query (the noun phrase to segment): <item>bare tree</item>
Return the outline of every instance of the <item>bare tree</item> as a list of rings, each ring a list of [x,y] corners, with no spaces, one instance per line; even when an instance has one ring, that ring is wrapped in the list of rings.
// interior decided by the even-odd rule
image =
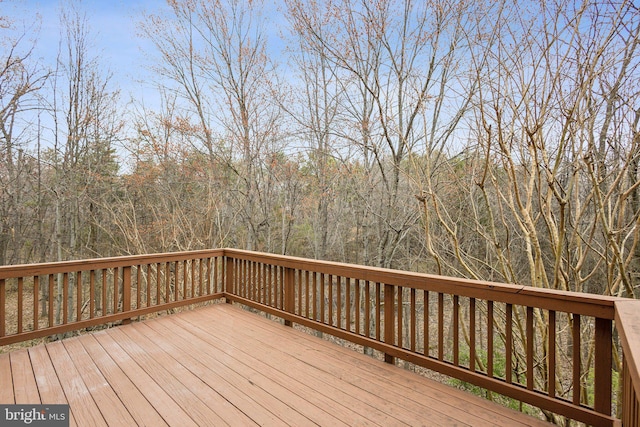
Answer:
[[[60,15],[62,31],[56,71],[52,78],[50,109],[53,122],[53,146],[49,151],[48,158],[53,173],[46,185],[55,198],[53,236],[52,240],[55,244],[53,259],[62,260],[85,255],[104,255],[109,249],[98,247],[98,232],[102,214],[99,208],[107,194],[118,168],[115,159],[112,145],[122,127],[117,110],[118,93],[109,89],[110,76],[91,54],[90,31],[86,15],[79,9],[79,5],[72,3]],[[62,278],[58,276],[58,287],[62,286]],[[69,292],[70,300],[74,296]]]
[[[335,172],[338,117],[340,113],[340,105],[344,92],[344,86],[340,80],[343,76],[334,62],[329,59],[329,53],[325,47],[315,44],[313,39],[303,28],[296,24],[296,14],[301,5],[297,2],[288,2],[290,27],[292,45],[290,52],[291,65],[297,77],[291,84],[290,92],[282,106],[294,123],[294,138],[301,140],[308,164],[308,176],[311,181],[308,196],[312,198],[310,202],[314,207],[308,211],[311,233],[308,237],[313,249],[313,256],[319,259],[327,259],[329,255],[330,231],[330,208],[336,197],[336,180],[339,176]],[[316,22],[322,18],[317,4],[310,3],[309,19],[314,21],[313,26],[318,31],[326,30]],[[327,37],[321,34],[320,38]]]
[[[363,239],[375,239],[375,249],[366,262],[388,267],[397,259],[397,252],[417,218],[415,208],[408,208],[411,183],[403,179],[405,164],[411,154],[434,150],[446,143],[466,110],[471,91],[463,93],[462,101],[456,106],[449,102],[448,86],[464,84],[455,71],[467,48],[461,43],[468,4],[451,4],[447,2],[415,3],[408,1],[345,2],[328,2],[316,7],[321,10],[322,19],[313,18],[317,13],[308,4],[291,2],[289,9],[295,29],[305,36],[309,47],[329,59],[340,71],[340,81],[344,86],[345,97],[341,106],[341,118],[333,132],[357,150],[356,159],[366,166],[369,183],[359,191],[369,219],[365,228],[372,234]],[[451,114],[442,114],[443,106],[455,109]],[[428,136],[420,133],[425,127],[432,130]]]
[[[35,226],[35,221],[30,221],[24,206],[33,202],[32,198],[38,196],[33,190],[36,186],[36,181],[31,179],[37,166],[29,151],[28,142],[39,106],[38,98],[49,74],[33,57],[33,46],[26,39],[26,34],[35,29],[29,28],[18,38],[6,37],[0,38],[0,47],[2,51],[0,58],[0,265],[18,262],[27,254],[22,253],[29,236],[28,228]],[[8,28],[11,24],[5,18],[0,23]]]
[[[212,160],[212,167],[222,160],[234,175],[234,187],[229,193],[234,199],[241,223],[245,226],[244,236],[237,235],[247,249],[258,249],[261,234],[268,233],[273,224],[269,215],[271,201],[260,188],[266,181],[269,155],[279,150],[279,110],[271,98],[278,93],[267,57],[260,2],[246,3],[232,0],[223,2],[195,2],[177,1],[171,3],[173,17],[151,17],[142,27],[163,56],[161,70],[177,85],[176,90],[187,103],[185,119],[199,135]]]

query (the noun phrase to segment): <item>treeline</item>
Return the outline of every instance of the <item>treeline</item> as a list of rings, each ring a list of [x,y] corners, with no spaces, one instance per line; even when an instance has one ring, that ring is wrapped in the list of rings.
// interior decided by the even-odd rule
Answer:
[[[634,2],[512,1],[287,1],[278,12],[268,11],[260,1],[170,1],[165,14],[141,16],[138,31],[152,44],[158,103],[153,110],[134,100],[129,108],[122,108],[122,95],[91,46],[91,30],[79,3],[61,11],[61,42],[56,64],[44,64],[35,57],[28,37],[9,37],[9,19],[2,19],[0,78],[0,265],[217,247],[232,247],[542,287],[632,296],[640,282],[640,12]]]

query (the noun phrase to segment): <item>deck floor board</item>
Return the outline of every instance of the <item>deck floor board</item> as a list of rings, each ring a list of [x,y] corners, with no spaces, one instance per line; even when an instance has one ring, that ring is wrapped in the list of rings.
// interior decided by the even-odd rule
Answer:
[[[84,382],[80,374],[76,369],[73,360],[73,356],[68,353],[62,341],[57,341],[46,345],[50,359],[63,389],[66,400],[70,407],[70,411],[78,425],[106,426],[107,424],[99,409]],[[51,402],[41,402],[46,404]]]
[[[78,341],[83,345],[84,349],[91,358],[96,367],[112,387],[114,391],[118,396],[121,402],[129,402],[126,407],[137,424],[141,425],[158,426],[159,427],[168,425],[151,405],[146,398],[138,389],[128,376],[122,370],[118,365],[92,335],[91,339],[86,338]]]
[[[37,386],[30,359],[27,350],[21,349],[10,354],[12,376],[14,385],[15,403],[19,404],[40,403],[40,399]]]
[[[0,355],[0,403],[70,403],[72,425],[262,425],[329,426],[352,425],[393,426],[398,425],[458,425],[541,426],[549,424],[364,355],[251,313],[229,304],[217,304],[211,306],[109,329],[6,354]]]
[[[393,393],[382,397],[386,390],[383,384],[381,388],[371,387],[361,388],[353,384],[353,376],[358,367],[350,366],[343,369],[333,369],[328,366],[335,367],[338,359],[328,357],[322,352],[316,351],[309,355],[307,344],[303,341],[304,346],[296,345],[287,339],[287,335],[298,331],[284,331],[274,341],[273,336],[264,337],[264,330],[253,328],[251,324],[244,324],[241,328],[237,328],[232,339],[227,338],[226,345],[239,345],[248,349],[254,343],[259,343],[260,354],[271,370],[289,374],[304,373],[303,377],[297,379],[311,385],[316,394],[320,393],[329,398],[333,399],[332,406],[342,405],[357,413],[358,418],[368,420],[372,423],[384,426],[411,423],[418,417],[429,417],[430,422],[441,425],[477,425],[461,422],[437,410],[427,410],[423,407],[419,407],[417,412],[413,412],[402,395]],[[212,325],[218,325],[225,320],[211,319]],[[306,353],[308,357],[299,358],[301,353]],[[194,322],[191,327],[203,327]],[[255,322],[263,320],[256,316]],[[231,324],[227,323],[227,327],[232,328]],[[397,411],[400,406],[403,411]],[[394,404],[392,400],[399,402]]]
[[[0,403],[11,404],[15,404],[15,397],[13,387],[13,381],[12,377],[10,355],[8,354],[0,354]]]
[[[64,392],[45,346],[41,345],[32,347],[28,350],[37,385],[37,390],[40,396],[41,403],[50,404],[67,404]],[[70,425],[76,424],[73,414],[70,411]]]
[[[227,399],[244,414],[255,421],[260,425],[270,425],[276,423],[284,423],[292,425],[310,425],[314,424],[310,419],[296,411],[294,407],[288,406],[266,390],[256,387],[255,384],[245,378],[214,357],[201,350],[202,345],[211,349],[209,344],[190,335],[187,339],[178,335],[179,331],[175,331],[176,339],[171,342],[161,340],[158,344],[162,346],[163,350],[180,356],[184,361],[186,368],[205,380],[207,384]],[[171,333],[170,329],[152,328],[161,326],[158,321],[150,325],[141,323],[135,326],[142,333]],[[217,367],[216,372],[211,372],[209,367],[213,364]],[[192,355],[199,354],[204,356],[199,359]],[[243,366],[244,371],[249,367]],[[186,335],[182,330],[182,334]]]
[[[443,393],[434,392],[431,388],[421,387],[422,382],[399,384],[403,387],[403,393],[399,393],[395,387],[388,387],[390,379],[379,376],[378,371],[390,368],[397,375],[398,368],[389,366],[381,362],[368,359],[366,364],[358,357],[348,360],[351,355],[362,356],[354,352],[325,341],[321,342],[315,338],[303,333],[284,330],[278,332],[277,341],[270,336],[272,342],[283,348],[303,349],[286,355],[277,355],[277,361],[283,361],[282,365],[295,367],[300,370],[308,370],[309,366],[313,367],[314,376],[322,381],[325,388],[330,391],[339,386],[349,395],[358,397],[359,400],[383,411],[386,415],[396,417],[397,421],[409,423],[417,417],[427,418],[433,423],[441,425],[453,425],[490,426],[501,425],[499,419],[496,425],[495,414],[490,411],[483,411],[484,406],[480,406],[472,413],[461,411],[453,413],[446,411],[449,407],[461,403],[458,397]],[[277,348],[264,338],[264,327],[270,324],[256,316],[247,322],[239,333],[246,335],[246,340],[257,341],[274,352]],[[221,321],[228,321],[235,314],[231,312]],[[317,344],[325,344],[322,350],[318,349]],[[512,425],[514,421],[510,420],[503,425]],[[402,412],[397,411],[398,407],[404,408]],[[363,368],[370,366],[374,369],[368,370]],[[338,381],[348,385],[338,384]]]
[[[118,344],[111,336],[108,330],[95,334],[95,338],[104,350],[105,353],[110,355],[113,360],[128,378],[136,387],[148,400],[155,412],[169,425],[183,425],[187,427],[197,426],[188,413],[183,410],[167,391],[160,386],[152,377],[148,375],[135,359],[131,358]],[[130,402],[129,405],[135,405],[135,402]]]
[[[330,423],[336,426],[345,426],[349,425],[340,418],[335,417],[335,407],[325,406],[320,405],[313,389],[284,374],[271,373],[262,368],[260,361],[252,358],[244,353],[239,354],[234,348],[226,345],[219,339],[205,332],[199,336],[196,330],[187,323],[185,329],[178,323],[163,323],[155,322],[147,325],[160,332],[184,337],[189,340],[200,340],[212,350],[202,359],[209,364],[215,365],[224,376],[241,390],[248,394],[265,393],[271,396],[275,400],[282,411],[297,412],[304,408],[303,415],[314,424]],[[346,416],[352,414],[346,412]],[[282,416],[279,410],[278,415]],[[287,396],[286,400],[283,396]]]

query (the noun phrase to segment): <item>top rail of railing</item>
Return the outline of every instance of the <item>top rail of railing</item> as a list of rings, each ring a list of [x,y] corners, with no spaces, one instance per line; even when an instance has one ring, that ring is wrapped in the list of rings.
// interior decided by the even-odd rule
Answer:
[[[153,254],[133,255],[87,259],[52,262],[28,264],[6,265],[0,267],[0,279],[5,279],[50,274],[54,274],[86,270],[91,270],[147,264],[179,261],[197,258],[214,257],[219,257],[224,255],[224,249],[209,249],[205,250],[159,253]]]

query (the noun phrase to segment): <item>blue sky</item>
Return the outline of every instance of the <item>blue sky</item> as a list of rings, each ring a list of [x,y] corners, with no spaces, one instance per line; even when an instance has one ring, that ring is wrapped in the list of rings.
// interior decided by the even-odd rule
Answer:
[[[145,80],[146,72],[145,66],[148,60],[143,52],[150,47],[148,42],[136,36],[136,26],[146,12],[157,13],[167,7],[165,0],[85,0],[78,2],[80,11],[85,12],[91,33],[89,39],[93,48],[90,53],[91,56],[98,56],[100,65],[112,72],[113,85],[122,89],[122,100],[126,102],[131,97],[139,98],[144,85],[140,83]],[[69,3],[65,0],[0,0],[0,15],[7,17],[11,20],[17,35],[33,28],[32,24],[36,19],[40,19],[39,32],[28,31],[30,38],[37,38],[34,54],[48,66],[53,67],[60,37],[60,11],[62,6]]]
[[[100,64],[112,72],[112,87],[121,89],[121,101],[126,102],[133,98],[138,102],[143,101],[152,108],[159,98],[157,92],[151,88],[151,79],[148,69],[148,65],[154,54],[154,49],[150,42],[137,36],[137,26],[146,14],[162,14],[170,11],[165,0],[75,0],[79,10],[85,12],[89,25],[91,42],[93,47],[90,56],[98,55]],[[60,11],[62,7],[69,4],[71,0],[0,0],[0,16],[8,17],[13,23],[16,33],[23,34],[26,28],[33,28],[33,22],[39,18],[39,32],[33,35],[37,40],[35,54],[47,66],[53,68],[60,38]],[[279,2],[266,0],[265,5],[267,14],[272,23],[283,24],[282,18],[277,9]],[[265,28],[271,42],[275,42],[276,49],[283,48],[278,43],[279,29],[278,25],[269,25]]]

